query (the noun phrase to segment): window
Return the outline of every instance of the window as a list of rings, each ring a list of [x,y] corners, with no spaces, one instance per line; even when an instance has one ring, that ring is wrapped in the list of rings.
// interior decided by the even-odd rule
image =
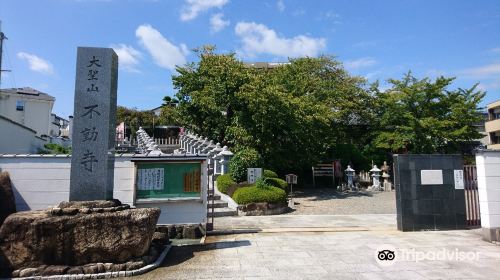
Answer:
[[[18,100],[16,103],[16,111],[24,111],[25,105],[25,101],[21,100]]]

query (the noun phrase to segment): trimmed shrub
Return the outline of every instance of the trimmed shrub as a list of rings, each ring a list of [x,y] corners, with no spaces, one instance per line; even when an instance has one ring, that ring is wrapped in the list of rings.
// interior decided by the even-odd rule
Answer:
[[[247,168],[251,168],[258,167],[261,162],[261,158],[257,151],[253,149],[248,148],[240,151],[236,153],[229,163],[229,169],[231,176],[234,181],[239,183],[245,181],[247,177]]]
[[[271,203],[286,203],[287,197],[286,192],[279,188],[268,185],[262,180],[258,180],[255,185],[241,188],[237,189],[233,195],[233,199],[239,204],[260,203],[264,202]]]
[[[266,178],[278,178],[278,177],[277,173],[271,170],[264,169],[263,172],[263,177]]]
[[[230,175],[231,174],[224,174],[219,176],[218,176],[216,180],[217,184],[217,189],[221,192],[225,194],[227,194],[229,189],[231,186],[236,184],[237,183],[233,181]]]
[[[280,189],[287,190],[288,185],[285,180],[278,178],[264,178],[265,182],[269,185],[280,188]]]

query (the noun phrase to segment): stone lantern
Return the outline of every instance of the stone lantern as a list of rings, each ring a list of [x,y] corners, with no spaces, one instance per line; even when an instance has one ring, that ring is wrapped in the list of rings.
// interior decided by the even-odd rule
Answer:
[[[222,150],[217,156],[219,158],[219,162],[221,167],[221,174],[225,174],[229,172],[229,162],[233,154],[228,148],[227,146],[224,146]]]
[[[194,143],[196,143],[198,136],[196,135],[191,135],[191,136],[187,143],[186,150],[189,153],[193,153],[193,147]]]
[[[209,143],[209,141],[207,137],[205,137],[201,143],[197,146],[196,151],[197,154],[201,154],[204,152],[202,152]]]
[[[221,174],[221,169],[219,161],[218,155],[222,150],[220,143],[217,143],[213,149],[209,151],[208,156],[208,162],[209,166],[213,166],[214,170],[214,174]]]
[[[348,188],[352,190],[356,188],[355,187],[353,183],[353,179],[355,175],[355,170],[350,167],[350,165],[348,165],[346,170],[345,171],[347,178],[347,180]]]
[[[210,142],[207,142],[205,146],[201,149],[200,153],[203,154],[208,154],[214,147],[215,149],[215,146],[212,140],[208,141]]]
[[[371,175],[373,184],[371,187],[372,190],[381,190],[380,181],[380,173],[381,171],[375,164],[372,169],[369,171],[373,174]]]

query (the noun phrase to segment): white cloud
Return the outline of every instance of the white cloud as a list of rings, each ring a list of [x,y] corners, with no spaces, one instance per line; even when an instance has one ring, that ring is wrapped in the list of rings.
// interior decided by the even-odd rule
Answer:
[[[490,50],[490,51],[496,53],[500,53],[500,47],[495,48],[491,49]]]
[[[229,26],[230,22],[229,20],[224,20],[223,17],[224,16],[222,13],[218,13],[213,15],[212,16],[210,19],[210,26],[211,32],[215,33],[220,31],[226,27]]]
[[[51,63],[50,62],[39,57],[33,54],[31,54],[23,52],[18,52],[20,53],[17,53],[18,58],[27,61],[31,70],[37,72],[44,74],[50,75],[54,73],[53,67]]]
[[[345,68],[349,70],[354,70],[362,68],[364,68],[375,65],[377,62],[374,58],[368,57],[365,57],[354,60],[349,60],[344,63]]]
[[[285,5],[283,0],[278,0],[276,4],[277,8],[280,12],[283,12],[285,9]]]
[[[221,8],[229,2],[229,0],[185,0],[185,3],[182,9],[181,15],[180,17],[182,21],[188,21],[193,19],[197,17],[201,13],[210,9],[215,8]]]
[[[171,70],[174,70],[176,65],[182,65],[186,63],[186,57],[189,52],[187,48],[184,44],[177,46],[168,41],[161,33],[150,25],[145,24],[138,27],[136,31],[136,36],[141,44],[150,54],[153,58],[155,63],[161,67]]]
[[[141,52],[130,46],[128,46],[124,44],[119,44],[117,45],[111,45],[111,46],[117,54],[119,58],[119,67],[126,71],[135,73],[139,73],[140,72],[137,68],[139,61],[142,56]]]
[[[303,35],[299,35],[292,38],[287,38],[279,36],[275,31],[262,24],[258,24],[254,22],[239,22],[235,28],[235,32],[238,37],[240,37],[244,54],[251,56],[258,54],[269,54],[286,57],[317,56],[326,46],[326,40],[323,38],[314,38]]]
[[[486,65],[479,67],[471,68],[463,70],[460,72],[462,73],[470,78],[478,78],[482,79],[487,78],[492,78],[497,77],[500,73],[500,63],[494,63],[492,64]]]

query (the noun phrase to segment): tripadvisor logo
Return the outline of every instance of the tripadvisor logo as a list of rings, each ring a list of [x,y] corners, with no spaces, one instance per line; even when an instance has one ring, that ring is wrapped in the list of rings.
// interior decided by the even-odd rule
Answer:
[[[447,249],[446,248],[423,251],[419,251],[414,248],[408,249],[396,249],[393,245],[384,244],[375,249],[375,261],[381,266],[390,266],[399,261],[411,262],[430,261],[477,261],[479,258],[479,253],[470,251],[461,251],[457,248],[453,250]]]
[[[377,263],[381,266],[390,266],[394,264],[396,262],[397,258],[397,253],[398,253],[395,247],[391,245],[385,244],[384,244],[380,246],[375,250],[375,259]]]

